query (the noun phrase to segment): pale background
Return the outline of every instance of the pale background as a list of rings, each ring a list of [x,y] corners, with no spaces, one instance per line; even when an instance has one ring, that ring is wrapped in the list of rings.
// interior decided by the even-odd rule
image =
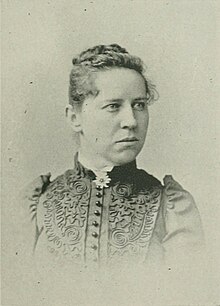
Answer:
[[[3,198],[6,204],[2,209],[3,231],[3,250],[6,258],[10,245],[13,241],[13,233],[17,231],[16,224],[10,223],[10,216],[14,213],[16,205],[15,196],[19,190],[40,174],[50,171],[54,177],[73,165],[74,148],[70,129],[65,121],[64,109],[68,101],[68,81],[72,57],[86,48],[99,44],[119,43],[133,54],[140,56],[148,66],[148,75],[156,86],[161,98],[150,109],[150,124],[146,144],[140,156],[138,164],[161,180],[165,174],[171,174],[188,190],[193,194],[201,214],[209,251],[213,259],[209,264],[213,266],[219,254],[219,190],[220,177],[219,172],[219,146],[217,142],[219,123],[219,72],[219,23],[220,1],[204,0],[144,1],[140,0],[102,1],[65,0],[61,1],[27,0],[2,0],[3,33],[2,58],[2,106]]]

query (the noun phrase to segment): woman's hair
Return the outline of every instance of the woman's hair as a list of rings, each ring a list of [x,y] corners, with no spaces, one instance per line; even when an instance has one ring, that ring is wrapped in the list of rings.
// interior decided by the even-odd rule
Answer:
[[[73,106],[80,106],[86,98],[90,95],[96,96],[98,92],[95,86],[94,81],[94,72],[103,71],[113,68],[126,68],[133,69],[142,75],[145,81],[147,95],[149,99],[149,104],[156,100],[155,93],[156,93],[155,86],[150,83],[147,79],[144,74],[144,65],[141,59],[128,53],[126,49],[123,48],[117,44],[112,44],[110,45],[99,45],[82,52],[78,57],[73,58],[72,63],[73,63],[73,67],[70,74],[69,97],[69,103]]]

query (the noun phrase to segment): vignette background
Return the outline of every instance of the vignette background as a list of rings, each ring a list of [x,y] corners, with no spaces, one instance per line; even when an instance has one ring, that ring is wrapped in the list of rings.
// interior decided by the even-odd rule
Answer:
[[[112,1],[60,1],[26,0],[18,1],[2,0],[3,29],[2,62],[2,174],[3,199],[2,216],[2,232],[3,260],[6,267],[10,267],[13,250],[14,233],[18,230],[13,222],[17,208],[16,195],[25,185],[41,174],[52,172],[52,179],[73,166],[74,147],[70,128],[65,121],[65,107],[68,102],[68,82],[72,57],[87,48],[99,44],[119,43],[130,52],[141,57],[148,67],[147,74],[156,86],[161,98],[149,108],[150,122],[146,144],[138,160],[138,165],[162,180],[165,174],[172,174],[177,181],[193,194],[201,215],[209,251],[212,256],[209,265],[214,270],[219,254],[217,244],[219,236],[218,214],[219,210],[219,146],[217,142],[219,110],[219,77],[216,73],[219,69],[219,21],[220,2],[212,0],[184,0],[164,1],[160,0]]]

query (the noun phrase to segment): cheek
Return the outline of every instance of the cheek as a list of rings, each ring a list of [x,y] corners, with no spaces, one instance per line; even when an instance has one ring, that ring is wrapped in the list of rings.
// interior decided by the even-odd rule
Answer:
[[[102,123],[101,122],[97,122],[95,119],[90,117],[90,118],[86,119],[90,121],[86,122],[85,121],[83,125],[82,126],[82,130],[85,137],[90,143],[94,143],[98,144],[107,143],[110,137],[110,128],[108,124],[106,121]]]
[[[149,117],[147,116],[143,116],[145,117],[140,118],[139,123],[140,130],[144,133],[143,134],[147,132],[149,121]]]

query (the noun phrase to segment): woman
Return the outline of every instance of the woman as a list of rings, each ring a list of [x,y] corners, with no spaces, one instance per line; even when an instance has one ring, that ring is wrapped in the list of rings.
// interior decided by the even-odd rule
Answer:
[[[117,44],[96,46],[83,52],[77,57],[73,59],[73,67],[70,75],[69,98],[69,105],[66,109],[66,115],[73,130],[79,136],[79,150],[75,157],[75,164],[73,169],[68,170],[50,183],[50,174],[38,178],[29,190],[35,190],[29,192],[30,210],[34,225],[35,237],[34,250],[36,257],[43,255],[54,260],[85,264],[96,263],[102,266],[126,262],[138,264],[149,262],[170,262],[182,260],[184,253],[184,261],[190,258],[194,259],[200,252],[203,240],[200,218],[192,196],[186,191],[170,176],[165,176],[163,184],[145,171],[137,168],[136,159],[144,144],[149,122],[148,106],[154,99],[154,88],[145,77],[143,64],[140,58],[129,54],[126,50]]]

